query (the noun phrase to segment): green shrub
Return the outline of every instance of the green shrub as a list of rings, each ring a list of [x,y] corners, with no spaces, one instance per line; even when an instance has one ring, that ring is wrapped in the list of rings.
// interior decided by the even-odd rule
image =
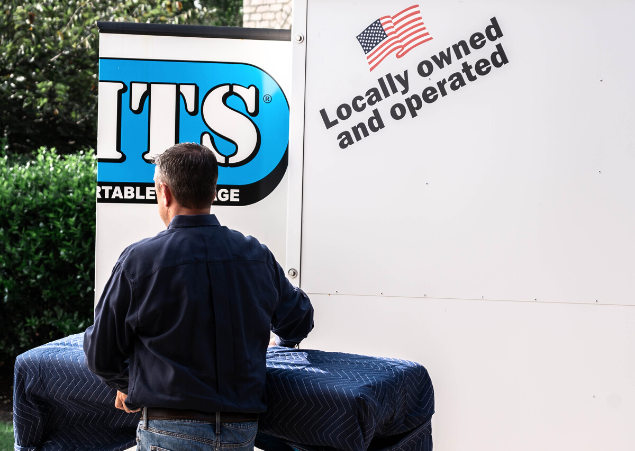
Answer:
[[[13,426],[11,423],[7,423],[0,421],[0,451],[13,451],[14,447],[14,441]]]
[[[0,361],[12,365],[15,356],[26,350],[64,336],[81,331],[93,322],[96,161],[93,150],[74,155],[60,156],[55,151],[40,148],[34,160],[26,162],[13,160],[5,154],[0,155]]]

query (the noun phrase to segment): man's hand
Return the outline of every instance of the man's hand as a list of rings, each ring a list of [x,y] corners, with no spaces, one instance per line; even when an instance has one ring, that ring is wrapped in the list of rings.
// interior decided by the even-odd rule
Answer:
[[[123,393],[117,390],[117,394],[115,402],[115,406],[117,409],[124,410],[128,413],[133,413],[138,412],[141,410],[139,409],[135,410],[131,410],[126,406],[125,401],[126,400],[128,395]]]

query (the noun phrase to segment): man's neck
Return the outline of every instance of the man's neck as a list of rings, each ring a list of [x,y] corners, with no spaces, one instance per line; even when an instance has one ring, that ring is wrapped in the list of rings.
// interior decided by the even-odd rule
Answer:
[[[206,215],[210,214],[210,208],[204,209],[196,209],[186,208],[179,205],[176,205],[168,210],[168,225],[176,215]]]

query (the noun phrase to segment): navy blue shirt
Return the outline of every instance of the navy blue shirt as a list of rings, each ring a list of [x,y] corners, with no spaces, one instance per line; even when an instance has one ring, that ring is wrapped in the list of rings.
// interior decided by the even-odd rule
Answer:
[[[120,256],[96,308],[95,323],[85,332],[84,347],[87,367],[110,386],[128,394],[127,405],[198,410],[208,412],[218,411],[258,413],[266,411],[265,389],[266,353],[271,331],[278,335],[282,346],[293,346],[306,337],[313,327],[313,308],[305,292],[291,285],[268,248],[253,238],[221,226],[214,215],[175,216],[165,231],[129,246]]]

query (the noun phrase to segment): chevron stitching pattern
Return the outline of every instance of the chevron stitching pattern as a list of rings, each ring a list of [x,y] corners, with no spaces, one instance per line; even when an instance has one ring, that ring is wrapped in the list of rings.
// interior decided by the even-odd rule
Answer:
[[[386,437],[410,431],[429,421],[434,411],[434,394],[429,375],[424,367],[416,363],[403,360],[309,350],[302,350],[282,348],[269,348],[267,355],[267,389],[268,411],[259,419],[259,431],[294,443],[318,447],[329,447],[349,451],[366,451],[374,437]]]
[[[434,411],[434,392],[427,370],[419,364],[403,360],[318,351],[270,347],[267,356],[267,389],[268,411],[259,419],[259,432],[274,437],[305,451],[319,451],[327,448],[348,451],[366,451],[374,437],[386,437],[402,434],[403,438],[389,450],[394,451],[432,451],[430,419]],[[19,356],[16,361],[14,381],[14,407],[15,451],[55,451],[59,450],[104,451],[123,451],[135,444],[135,432],[140,414],[128,414],[114,408],[115,391],[100,381],[84,364],[83,334],[77,334],[31,350]]]
[[[370,451],[433,451],[431,429],[431,420],[410,431],[398,440],[398,442],[392,445],[383,447],[371,446]],[[288,441],[280,440],[285,444],[298,451],[333,451],[333,448],[322,446],[309,446]],[[267,446],[271,441],[262,442],[263,434],[259,432],[259,436],[256,441],[256,445],[262,450],[269,451]],[[275,445],[270,451],[276,451],[280,450],[279,441],[276,447]],[[261,439],[260,444],[258,438]]]
[[[39,347],[20,355],[16,361],[14,373],[14,413],[15,451],[67,451],[71,450],[112,451],[123,451],[135,445],[136,427],[141,416],[129,414],[114,408],[116,391],[100,381],[84,364],[83,334],[77,334]]]

